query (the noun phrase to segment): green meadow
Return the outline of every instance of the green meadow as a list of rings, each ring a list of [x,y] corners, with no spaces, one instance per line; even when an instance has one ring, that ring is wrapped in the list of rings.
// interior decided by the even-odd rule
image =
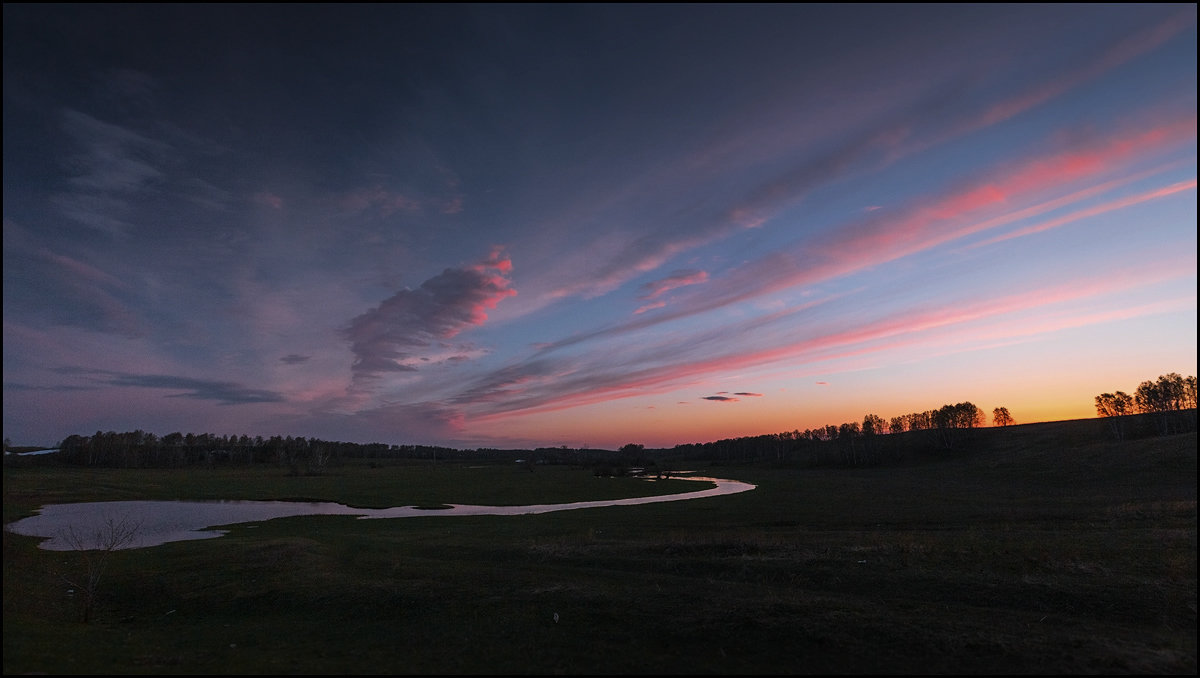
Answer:
[[[78,599],[64,582],[84,569],[84,553],[38,550],[38,539],[4,532],[4,674],[743,674],[747,673],[1196,674],[1197,434],[1190,433],[1117,442],[1105,439],[1099,419],[982,429],[962,450],[913,454],[900,463],[870,468],[776,467],[766,464],[692,466],[672,460],[674,468],[755,483],[756,491],[704,499],[515,516],[429,517],[365,520],[341,516],[307,516],[230,526],[227,536],[110,553],[90,622],[82,623]],[[350,461],[318,476],[292,476],[277,468],[129,470],[18,464],[5,466],[3,514],[6,525],[48,503],[129,499],[305,499],[368,507],[456,504],[514,505],[618,498],[698,489],[695,482],[595,476],[587,465],[518,466],[475,462],[373,463]]]

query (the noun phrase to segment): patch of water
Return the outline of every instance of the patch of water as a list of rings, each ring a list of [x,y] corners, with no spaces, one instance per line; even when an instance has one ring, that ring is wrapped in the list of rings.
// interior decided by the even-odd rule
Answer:
[[[228,532],[213,527],[306,515],[351,515],[363,519],[444,516],[519,515],[579,509],[645,504],[695,499],[743,492],[755,489],[754,485],[735,480],[701,477],[684,477],[680,479],[713,482],[715,487],[692,492],[621,499],[515,506],[448,505],[444,508],[408,506],[378,509],[356,508],[332,502],[302,502],[234,500],[220,501],[164,501],[146,500],[52,504],[41,507],[36,515],[12,522],[5,527],[13,533],[44,538],[38,547],[48,550],[63,551],[101,548],[118,540],[117,548],[144,548],[175,541],[216,538]]]

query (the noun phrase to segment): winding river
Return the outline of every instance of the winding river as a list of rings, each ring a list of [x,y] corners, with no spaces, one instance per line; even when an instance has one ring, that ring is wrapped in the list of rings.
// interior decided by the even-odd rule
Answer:
[[[5,529],[17,534],[45,538],[38,547],[48,550],[62,551],[102,548],[144,548],[175,541],[206,539],[223,536],[228,530],[211,529],[217,526],[264,521],[276,518],[309,515],[349,515],[364,519],[445,516],[520,515],[580,509],[677,501],[739,493],[755,489],[755,485],[735,480],[704,477],[678,476],[683,479],[715,483],[715,487],[691,492],[621,499],[513,506],[452,505],[435,509],[410,506],[375,509],[350,507],[339,503],[235,500],[221,501],[166,501],[150,500],[91,502],[44,505],[35,515],[6,524]]]

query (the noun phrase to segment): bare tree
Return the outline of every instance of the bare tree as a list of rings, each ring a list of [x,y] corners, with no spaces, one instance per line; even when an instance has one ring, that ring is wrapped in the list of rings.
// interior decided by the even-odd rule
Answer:
[[[72,526],[62,531],[59,535],[74,551],[80,553],[83,561],[83,577],[70,577],[63,575],[62,579],[79,593],[82,601],[81,620],[85,624],[90,622],[96,603],[100,582],[108,560],[112,553],[133,543],[141,526],[141,522],[132,520],[127,516],[119,520],[109,517],[103,526],[88,534]]]

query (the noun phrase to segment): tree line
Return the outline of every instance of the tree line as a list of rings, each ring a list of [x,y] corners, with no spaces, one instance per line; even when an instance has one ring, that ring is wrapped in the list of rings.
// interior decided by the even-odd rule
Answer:
[[[961,444],[970,429],[984,425],[984,412],[969,401],[886,419],[870,413],[862,420],[812,429],[677,446],[671,450],[647,451],[643,445],[632,443],[615,452],[600,450],[573,450],[565,447],[528,450],[503,450],[488,448],[465,450],[438,446],[340,442],[300,436],[257,436],[175,432],[160,436],[140,429],[128,432],[98,431],[91,435],[70,435],[59,444],[58,459],[67,464],[92,467],[143,468],[208,467],[232,465],[277,465],[293,475],[316,475],[349,459],[401,459],[439,461],[478,459],[523,461],[527,464],[575,464],[646,465],[656,457],[722,461],[755,461],[764,460],[856,466],[873,465],[901,458],[901,447],[883,443],[885,434],[921,435],[921,442],[949,449]],[[1004,412],[1003,423],[1012,423],[1006,408],[996,408]]]
[[[719,462],[768,462],[822,466],[870,466],[896,461],[915,449],[953,450],[969,443],[973,432],[987,423],[984,411],[968,401],[886,418],[871,412],[860,421],[776,433],[678,445],[669,449],[649,450],[633,442],[617,451],[552,448],[528,450],[503,450],[488,448],[465,450],[439,446],[372,443],[365,444],[288,436],[263,436],[170,433],[161,437],[142,430],[122,433],[98,431],[90,436],[72,435],[60,442],[58,459],[71,465],[133,468],[271,464],[285,468],[291,474],[317,474],[348,459],[402,459],[440,461],[479,459],[523,461],[531,467],[535,464],[590,464],[601,463],[644,465],[655,459],[682,459]],[[1164,435],[1196,429],[1196,377],[1171,373],[1139,385],[1132,396],[1120,391],[1095,396],[1097,414],[1106,420],[1109,432],[1120,440],[1130,434],[1127,420],[1136,414],[1147,414],[1157,434]],[[1003,427],[1016,423],[1006,406],[992,409],[992,426]]]
[[[139,429],[131,432],[98,431],[90,436],[70,435],[59,444],[59,457],[70,465],[130,468],[149,468],[263,464],[272,464],[284,467],[291,475],[320,474],[328,467],[349,458],[380,459],[384,458],[447,459],[461,457],[466,453],[452,448],[420,445],[389,445],[381,443],[362,444],[291,436],[263,436],[200,434],[174,432],[161,437]]]
[[[1105,418],[1112,436],[1121,441],[1129,434],[1128,415],[1145,414],[1159,435],[1168,435],[1196,429],[1196,419],[1194,411],[1189,417],[1186,412],[1197,409],[1196,376],[1185,377],[1173,372],[1151,380],[1142,381],[1132,396],[1122,391],[1098,394],[1094,399],[1098,416]]]
[[[672,451],[677,457],[728,462],[772,461],[781,464],[800,464],[812,466],[871,466],[896,461],[915,448],[955,449],[970,439],[971,432],[985,424],[984,411],[970,401],[944,405],[940,408],[900,415],[887,419],[872,413],[865,415],[861,423],[852,422],[781,433],[721,440],[708,443],[677,445]],[[993,409],[993,421],[998,427],[1015,423],[1006,407]]]

